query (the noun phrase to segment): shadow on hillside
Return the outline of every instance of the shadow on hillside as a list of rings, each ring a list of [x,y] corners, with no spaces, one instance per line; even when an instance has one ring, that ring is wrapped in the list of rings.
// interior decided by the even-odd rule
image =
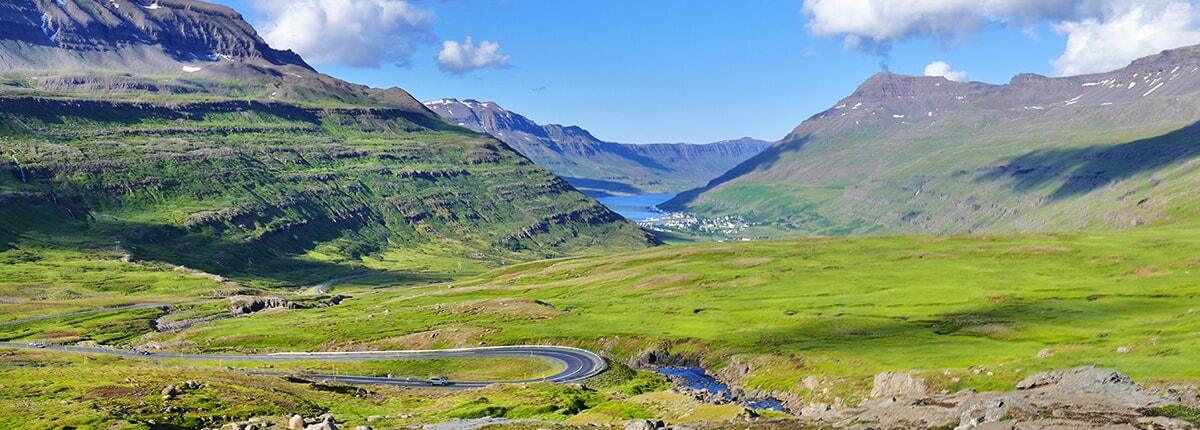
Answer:
[[[622,194],[643,194],[642,190],[632,185],[618,182],[593,179],[570,177],[563,177],[564,180],[577,189],[591,189],[602,190],[611,195],[611,193]],[[588,194],[593,197],[599,197],[594,195]]]
[[[133,260],[163,262],[219,275],[237,281],[262,286],[295,286],[312,284],[348,275],[353,271],[350,267],[333,263],[298,258],[296,253],[305,251],[315,243],[330,239],[331,232],[311,231],[296,231],[304,239],[291,243],[248,243],[226,237],[194,233],[173,226],[127,221],[103,221],[74,219],[61,207],[48,202],[27,202],[0,210],[6,222],[0,222],[0,251],[10,248],[16,243],[53,248],[110,249],[115,246],[130,254]]]
[[[29,97],[31,98],[7,98],[0,100],[0,109],[19,111],[22,116],[49,124],[63,124],[66,117],[85,117],[92,121],[130,126],[155,121],[204,120],[207,113],[232,113],[250,110],[278,117],[290,121],[320,124],[320,118],[314,110],[290,104],[245,100],[214,102],[199,102],[178,105],[132,102],[75,99],[67,100],[55,100]]]
[[[635,161],[640,164],[655,170],[670,172],[674,170],[662,164],[656,160],[645,155],[637,153],[631,146],[623,144],[609,143],[606,142],[604,146],[613,152],[627,159]]]
[[[123,222],[118,236],[125,239],[123,247],[137,260],[165,262],[219,275],[239,282],[269,286],[297,286],[313,284],[348,275],[354,270],[350,267],[328,262],[298,258],[298,254],[309,250],[317,243],[329,241],[335,238],[331,230],[311,229],[289,232],[293,243],[282,243],[278,241],[246,242],[210,232],[192,233],[174,226]],[[100,225],[92,229],[102,231],[112,228],[112,225]]]
[[[975,182],[1010,181],[1012,187],[1021,192],[1031,192],[1044,188],[1057,186],[1048,196],[1052,201],[1081,195],[1144,172],[1154,171],[1196,156],[1200,154],[1200,122],[1160,136],[1114,145],[1097,145],[1081,148],[1065,148],[1039,149],[1014,158],[996,161],[997,167],[977,178]]]
[[[686,211],[688,207],[700,194],[754,171],[761,171],[770,169],[783,160],[785,154],[798,152],[810,141],[811,136],[807,135],[800,138],[782,141],[768,147],[752,157],[740,163],[720,176],[711,180],[705,186],[678,193],[676,197],[659,205],[661,209],[669,211]]]
[[[987,339],[1001,346],[1013,337],[1038,336],[1047,331],[1057,333],[1045,341],[1049,343],[1073,343],[1095,341],[1095,336],[1121,329],[1123,322],[1111,316],[1118,315],[1126,319],[1151,318],[1159,307],[1147,305],[1144,300],[1153,299],[1168,303],[1181,299],[1167,296],[1119,297],[1092,296],[1068,298],[1031,299],[997,303],[982,299],[947,313],[915,319],[850,314],[824,317],[797,323],[786,327],[763,329],[745,335],[745,339],[753,339],[757,347],[775,348],[781,345],[803,344],[805,349],[821,349],[843,353],[874,349],[879,341],[882,345],[919,344],[935,342],[947,348],[947,354],[972,354],[958,348],[976,348],[979,340]],[[964,344],[956,344],[950,339],[963,339]]]

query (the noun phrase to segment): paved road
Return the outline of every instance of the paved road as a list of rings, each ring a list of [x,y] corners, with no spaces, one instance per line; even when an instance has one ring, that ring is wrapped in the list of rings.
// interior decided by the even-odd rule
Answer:
[[[558,383],[574,383],[581,382],[602,372],[607,368],[604,360],[594,353],[583,349],[555,346],[520,346],[471,348],[444,350],[356,352],[279,353],[266,355],[151,353],[147,356],[137,351],[116,349],[55,345],[36,346],[26,343],[0,342],[0,347],[31,348],[42,348],[57,351],[110,354],[156,359],[215,360],[277,362],[304,360],[331,361],[410,359],[462,358],[496,356],[539,357],[556,361],[563,365],[562,371],[544,378],[516,381],[452,381],[445,387],[462,389],[481,387],[497,383],[553,382]],[[309,374],[314,378],[332,380],[352,384],[376,384],[406,386],[428,386],[425,380],[321,374]]]

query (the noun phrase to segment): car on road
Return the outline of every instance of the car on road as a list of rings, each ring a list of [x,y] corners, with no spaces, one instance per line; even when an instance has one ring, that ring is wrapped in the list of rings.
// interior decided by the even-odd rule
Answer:
[[[427,384],[433,386],[446,386],[450,384],[449,380],[439,377],[433,377],[426,381]]]
[[[40,343],[30,343],[29,345],[36,348],[45,348],[46,346],[46,344]]]

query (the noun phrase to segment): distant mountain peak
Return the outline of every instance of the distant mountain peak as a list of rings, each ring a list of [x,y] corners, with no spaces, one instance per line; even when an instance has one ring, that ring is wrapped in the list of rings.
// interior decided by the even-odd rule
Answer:
[[[0,55],[0,65],[5,69],[79,68],[90,65],[113,67],[120,64],[106,57],[116,56],[137,60],[136,68],[159,69],[171,68],[190,74],[222,61],[238,61],[256,63],[263,66],[294,66],[314,71],[300,56],[289,50],[272,49],[237,12],[227,7],[193,0],[81,0],[63,1],[9,0],[0,5],[0,38],[11,48],[13,42],[23,43],[32,49],[7,49],[6,55]],[[62,51],[76,52],[73,56],[60,55]],[[178,64],[194,64],[186,69]]]
[[[1140,58],[1117,70],[1077,76],[1049,77],[1031,73],[1016,74],[1007,84],[950,81],[943,78],[876,73],[832,107],[805,120],[784,139],[703,188],[688,191],[659,207],[671,210],[696,211],[703,215],[747,214],[798,234],[957,233],[961,232],[1072,229],[1102,225],[1124,227],[1175,216],[1171,208],[1194,207],[1199,199],[1178,190],[1191,189],[1200,173],[1196,166],[1200,97],[1200,49],[1199,45],[1179,48]],[[1149,205],[1154,201],[1179,203]]]
[[[427,107],[445,118],[468,128],[495,136],[538,164],[564,177],[578,188],[605,193],[631,194],[669,192],[703,184],[768,146],[768,142],[744,138],[703,145],[685,144],[625,144],[602,141],[582,127],[553,124],[540,125],[521,115],[507,110],[494,102],[481,102],[471,99],[461,100],[445,98],[423,102]]]

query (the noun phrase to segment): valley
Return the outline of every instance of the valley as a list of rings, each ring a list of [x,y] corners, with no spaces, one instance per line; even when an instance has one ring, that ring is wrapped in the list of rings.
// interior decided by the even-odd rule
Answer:
[[[1078,428],[1187,429],[1200,424],[1200,228],[1196,124],[1200,119],[1200,46],[1163,51],[1111,72],[1053,78],[1024,73],[1001,85],[880,72],[775,143],[746,138],[703,144],[624,144],[601,140],[579,126],[541,125],[494,102],[441,98],[422,103],[402,88],[372,88],[325,75],[294,51],[274,49],[233,8],[191,0],[13,0],[0,9],[0,428],[272,429],[385,428],[863,429]],[[449,70],[439,54],[439,67],[468,87],[487,80]],[[477,55],[499,45],[444,42]],[[666,112],[689,104],[652,99]],[[736,108],[769,112],[748,99]],[[535,86],[536,97],[557,97],[545,86]]]
[[[508,110],[493,102],[481,102],[474,100],[439,99],[424,102],[425,106],[450,121],[473,130],[488,134],[508,144],[535,163],[552,171],[583,192],[598,198],[613,196],[646,195],[674,193],[701,186],[768,147],[771,143],[747,137],[704,144],[677,143],[627,144],[602,141],[580,126],[540,125],[517,113]]]

